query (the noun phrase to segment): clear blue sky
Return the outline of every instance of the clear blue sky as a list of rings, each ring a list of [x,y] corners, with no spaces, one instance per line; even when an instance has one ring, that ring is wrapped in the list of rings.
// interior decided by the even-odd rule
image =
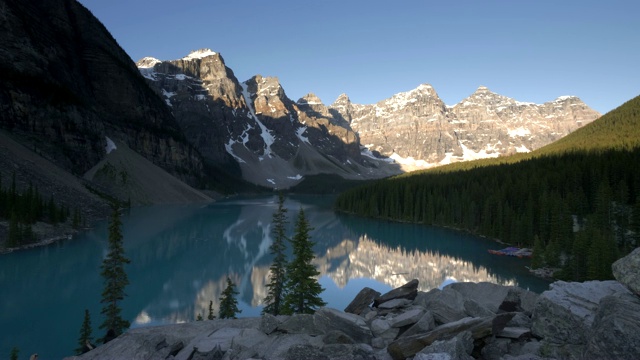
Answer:
[[[505,0],[432,1],[428,0],[384,1],[325,0],[311,1],[184,0],[80,0],[107,28],[135,62],[146,55],[165,60],[181,58],[194,49],[209,48],[221,54],[241,82],[256,74],[278,77],[288,96],[295,100],[312,91],[326,104],[330,104],[342,93],[347,93],[354,103],[370,104],[416,87],[422,83],[431,83],[446,104],[453,105],[472,93],[482,84],[495,92],[518,100],[542,103],[563,95],[576,95],[595,110],[604,113],[640,94],[640,0],[523,1]]]

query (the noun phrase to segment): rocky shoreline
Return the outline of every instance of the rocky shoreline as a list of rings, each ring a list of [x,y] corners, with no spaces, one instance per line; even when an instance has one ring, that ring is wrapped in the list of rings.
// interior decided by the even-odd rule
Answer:
[[[383,295],[369,288],[364,288],[344,311],[323,307],[313,314],[232,319],[218,319],[181,324],[133,329],[118,338],[83,355],[66,359],[175,359],[186,360],[209,359],[369,359],[388,360],[411,359],[417,360],[440,359],[551,359],[640,358],[640,247],[633,252],[613,265],[613,271],[617,281],[592,281],[581,283],[559,281],[551,284],[550,289],[539,295],[524,289],[487,283],[453,283],[443,288],[422,292],[417,290],[419,280],[414,280]]]

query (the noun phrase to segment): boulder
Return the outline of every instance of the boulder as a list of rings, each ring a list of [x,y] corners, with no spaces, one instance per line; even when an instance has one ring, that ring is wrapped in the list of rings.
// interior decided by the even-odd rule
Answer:
[[[351,313],[358,315],[361,315],[363,311],[371,305],[376,298],[380,297],[381,293],[368,287],[366,287],[361,290],[351,302],[344,310],[344,312]]]
[[[505,327],[502,331],[496,334],[497,337],[507,338],[517,340],[525,339],[531,337],[531,328],[513,327]]]
[[[565,345],[563,344],[584,345],[587,341],[587,336],[595,317],[599,302],[603,297],[617,293],[628,293],[628,290],[616,281],[591,281],[582,283],[558,281],[550,285],[550,289],[541,294],[534,309],[532,319],[532,331],[534,335],[552,344]]]
[[[403,299],[414,300],[417,295],[417,290],[419,283],[418,279],[414,279],[398,288],[394,289],[375,299],[373,306],[375,307],[379,307],[379,305],[391,300],[398,299]]]
[[[378,337],[386,331],[391,327],[388,320],[379,318],[372,320],[370,328],[372,333],[375,337]]]
[[[412,359],[415,360],[452,360],[451,355],[447,353],[432,353],[430,354],[418,354]]]
[[[616,280],[626,286],[630,290],[637,295],[640,296],[640,247],[634,250],[629,254],[613,263],[612,267],[612,271]]]
[[[449,355],[451,360],[471,360],[474,358],[469,355],[472,353],[474,347],[473,340],[471,333],[467,331],[465,331],[448,340],[444,340],[436,341],[419,352],[419,354],[440,354],[444,353]]]
[[[391,319],[389,323],[391,327],[399,328],[405,326],[414,324],[420,320],[423,316],[425,312],[424,308],[418,307],[411,309],[406,311]]]
[[[391,327],[389,321],[382,319],[375,319],[371,324],[371,330],[374,336],[379,339],[382,339],[383,341],[377,340],[376,345],[378,348],[386,346],[390,343],[396,338],[399,333],[400,329]],[[384,346],[380,346],[381,343]]]
[[[385,302],[379,305],[378,308],[380,310],[392,310],[406,307],[407,306],[412,303],[412,301],[408,299],[400,298],[396,299],[393,299]]]
[[[264,314],[261,318],[259,329],[268,335],[269,334],[273,333],[278,327],[280,323],[280,320],[274,316],[270,314]]]
[[[463,298],[472,300],[494,313],[497,313],[500,305],[503,301],[509,291],[509,287],[499,285],[487,282],[472,283],[470,282],[458,282],[447,285],[444,289],[449,288],[455,290],[462,295]]]
[[[465,312],[468,316],[475,317],[484,317],[496,314],[490,310],[486,307],[471,299],[465,299],[464,302],[464,308]]]
[[[507,354],[509,350],[509,346],[511,341],[508,339],[501,338],[493,339],[482,348],[481,353],[483,359],[490,360],[499,360],[503,358]]]
[[[640,359],[640,299],[632,294],[617,294],[603,297],[592,325],[590,336],[586,350],[586,354],[593,358],[634,359]]]
[[[338,330],[329,330],[322,338],[324,344],[355,344],[354,340],[342,331]]]
[[[434,318],[437,323],[445,324],[451,322],[459,320],[467,316],[464,299],[462,295],[451,287],[447,286],[442,291],[434,292],[430,292],[431,296],[426,299],[425,308],[429,310],[433,313]]]
[[[229,327],[225,327],[210,333],[204,333],[196,337],[181,350],[175,357],[176,360],[184,360],[191,359],[195,351],[201,354],[205,354],[210,353],[216,349],[224,353],[230,349],[234,337],[242,333],[243,329]]]
[[[322,360],[331,360],[328,356],[324,354],[320,348],[313,346],[309,344],[297,344],[299,345],[294,345],[288,348],[284,354],[284,359],[287,360],[313,359]]]
[[[404,359],[413,356],[427,346],[438,340],[447,340],[465,331],[469,331],[474,339],[479,339],[502,331],[504,325],[515,315],[512,313],[504,313],[489,317],[481,318],[472,318],[468,317],[460,320],[442,325],[424,334],[419,334],[405,337],[401,337],[391,343],[387,348],[390,355],[396,360]]]
[[[312,336],[305,334],[278,334],[269,336],[269,341],[262,344],[258,350],[258,355],[251,355],[256,358],[269,359],[280,359],[287,358],[288,355],[292,356],[298,351],[303,352],[306,348],[294,350],[290,353],[289,350],[294,347],[307,346],[319,349],[324,345],[320,336]],[[310,352],[314,352],[314,350],[310,350]]]
[[[527,328],[531,329],[532,325],[532,321],[531,318],[524,313],[516,313],[512,320],[506,325],[509,327],[518,327]]]
[[[362,317],[354,314],[346,313],[330,308],[324,307],[316,311],[316,312],[313,316],[315,328],[323,333],[333,330],[338,330],[342,331],[358,343],[370,344],[372,336],[371,331]]]
[[[296,314],[291,316],[285,320],[277,326],[277,330],[290,334],[322,335],[324,332],[314,325],[314,315],[308,314]]]
[[[403,333],[399,337],[405,337],[417,334],[425,333],[435,328],[435,321],[433,315],[431,311],[426,311],[419,321],[409,328]]]

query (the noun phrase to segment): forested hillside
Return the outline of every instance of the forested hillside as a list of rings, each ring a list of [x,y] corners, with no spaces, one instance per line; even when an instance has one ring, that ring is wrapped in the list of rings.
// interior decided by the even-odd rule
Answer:
[[[576,280],[611,278],[610,264],[637,246],[640,233],[640,124],[640,97],[637,97],[563,139],[530,154],[454,165],[428,171],[404,175],[347,191],[336,200],[337,210],[380,218],[458,228],[511,243],[534,248],[533,266],[561,267],[558,277]]]

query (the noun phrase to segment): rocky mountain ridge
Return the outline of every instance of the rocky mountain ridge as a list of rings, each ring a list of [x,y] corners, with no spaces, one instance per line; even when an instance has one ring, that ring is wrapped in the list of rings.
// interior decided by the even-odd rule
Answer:
[[[376,178],[398,173],[398,169],[385,160],[361,156],[357,134],[345,123],[337,124],[326,109],[317,108],[313,101],[294,102],[287,97],[277,78],[257,75],[241,83],[225,64],[221,55],[208,49],[200,49],[178,60],[163,61],[147,57],[137,62],[140,71],[157,93],[163,97],[183,129],[187,139],[199,149],[205,159],[221,166],[237,163],[244,179],[267,187],[286,188],[299,182],[304,176],[322,173],[335,173],[345,178],[356,179]]]
[[[492,92],[482,85],[473,94],[452,106],[445,105],[431,85],[423,84],[413,90],[394,95],[390,98],[371,105],[353,104],[346,94],[342,94],[329,108],[334,116],[347,122],[358,134],[362,143],[368,148],[394,159],[409,169],[430,167],[458,161],[465,161],[531,151],[554,141],[598,118],[600,114],[590,108],[575,96],[562,96],[553,101],[540,104],[521,102]]]
[[[149,57],[139,60],[137,65],[150,84],[165,100],[184,129],[189,140],[211,161],[222,163],[238,163],[243,177],[252,182],[271,187],[288,187],[301,180],[303,176],[322,173],[336,173],[345,178],[357,179],[381,177],[404,171],[450,163],[531,151],[547,144],[596,119],[600,114],[589,108],[578,97],[563,96],[544,104],[524,103],[492,92],[484,86],[479,87],[472,95],[453,106],[446,106],[431,85],[424,84],[371,105],[353,104],[345,93],[328,107],[312,92],[296,101],[289,99],[277,78],[257,75],[243,83],[238,80],[219,54],[209,49],[200,49],[178,60],[164,61]]]

